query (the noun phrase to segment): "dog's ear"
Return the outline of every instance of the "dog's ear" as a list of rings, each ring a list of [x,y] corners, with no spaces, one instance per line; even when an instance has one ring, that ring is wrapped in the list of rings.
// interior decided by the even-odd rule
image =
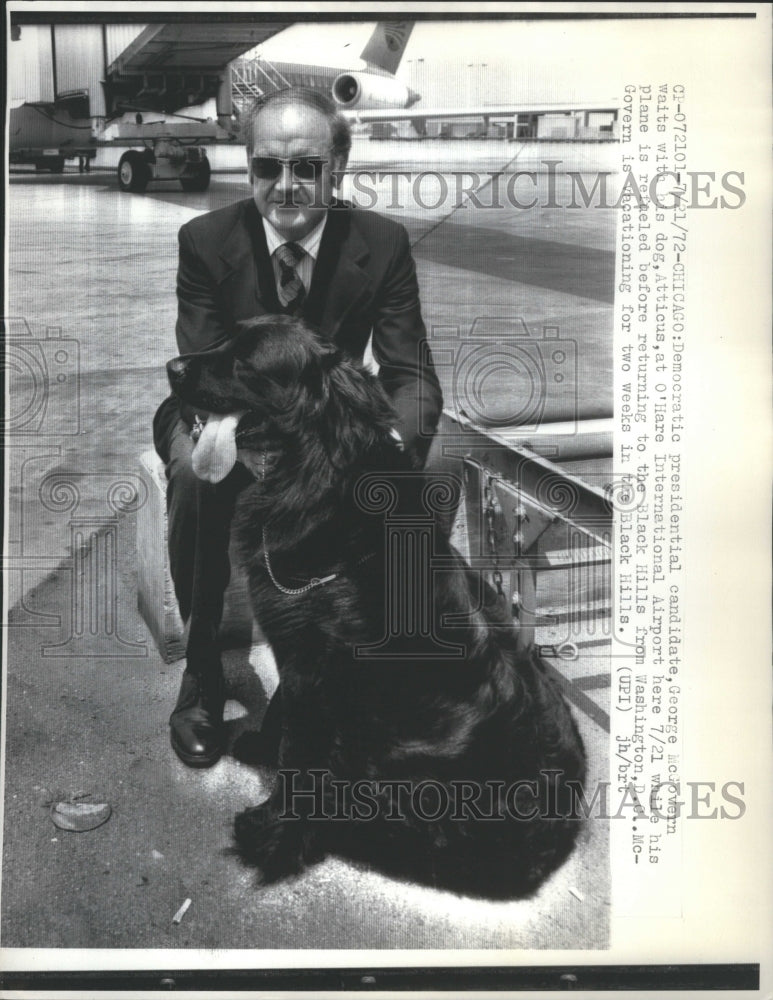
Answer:
[[[353,362],[344,357],[330,367],[326,377],[327,398],[325,408],[325,415],[327,419],[327,444],[331,455],[338,466],[345,466],[360,459],[388,436],[390,427],[394,425],[396,414],[377,379]]]
[[[330,342],[322,342],[316,348],[313,354],[308,360],[298,380],[300,384],[309,392],[312,397],[310,401],[313,410],[316,404],[326,405],[329,394],[329,373],[341,363],[344,357],[343,353]]]

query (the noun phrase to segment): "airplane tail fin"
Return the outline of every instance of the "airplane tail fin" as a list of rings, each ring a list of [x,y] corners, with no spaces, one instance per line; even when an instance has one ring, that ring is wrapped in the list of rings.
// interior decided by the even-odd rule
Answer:
[[[380,21],[377,25],[361,54],[361,58],[370,64],[380,68],[391,74],[395,73],[400,63],[406,46],[414,26],[414,21]]]

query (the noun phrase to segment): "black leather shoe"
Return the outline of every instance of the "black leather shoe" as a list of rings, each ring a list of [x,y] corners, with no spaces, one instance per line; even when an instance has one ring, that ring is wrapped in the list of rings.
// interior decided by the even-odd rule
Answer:
[[[172,748],[180,759],[189,767],[202,768],[210,767],[219,760],[225,750],[225,739],[223,723],[224,684],[221,672],[216,671],[214,677],[203,678],[185,671],[176,707],[170,718],[170,737]]]

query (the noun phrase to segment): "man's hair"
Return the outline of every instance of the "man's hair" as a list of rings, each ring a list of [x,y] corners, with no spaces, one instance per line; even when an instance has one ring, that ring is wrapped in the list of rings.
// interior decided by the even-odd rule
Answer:
[[[245,143],[248,157],[252,156],[258,135],[257,119],[261,112],[270,107],[279,107],[287,105],[301,105],[321,113],[328,121],[331,137],[331,147],[334,158],[347,160],[351,146],[351,131],[348,121],[338,111],[333,101],[324,94],[309,87],[294,86],[281,89],[259,97],[250,106],[244,128]]]

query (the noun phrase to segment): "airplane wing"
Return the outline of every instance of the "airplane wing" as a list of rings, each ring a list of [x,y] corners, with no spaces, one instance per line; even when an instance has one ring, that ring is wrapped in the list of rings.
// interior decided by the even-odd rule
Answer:
[[[109,74],[173,71],[189,71],[204,72],[223,68],[237,57],[293,24],[294,20],[263,22],[253,21],[215,23],[195,22],[149,24],[108,67]]]
[[[173,21],[150,24],[110,63],[106,73],[105,90],[113,112],[123,109],[143,109],[170,112],[216,97],[227,79],[226,66],[236,58],[294,23],[294,19],[265,21],[251,20],[214,23],[190,21]]]
[[[581,112],[617,114],[619,110],[617,106],[607,103],[586,103],[578,104],[551,104],[529,105],[504,104],[475,106],[464,108],[455,107],[449,108],[423,108],[415,106],[409,109],[385,109],[344,112],[350,119],[363,123],[379,122],[447,120],[478,117],[501,118],[511,118],[516,115],[570,114]]]

